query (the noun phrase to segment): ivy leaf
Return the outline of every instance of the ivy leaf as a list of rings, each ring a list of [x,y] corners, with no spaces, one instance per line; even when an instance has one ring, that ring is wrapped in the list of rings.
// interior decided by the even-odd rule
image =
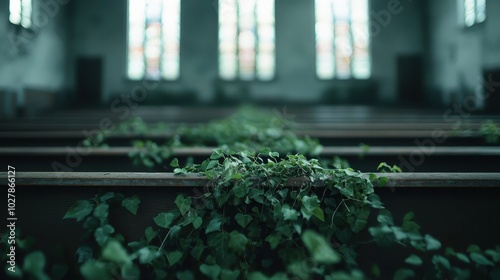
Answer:
[[[95,230],[94,235],[96,241],[100,246],[104,246],[108,240],[110,234],[114,233],[115,230],[114,229],[111,225],[105,225],[101,227],[100,227]]]
[[[302,240],[304,244],[310,253],[317,262],[327,264],[334,264],[340,262],[341,258],[339,254],[332,249],[324,237],[311,230],[306,230],[302,235]]]
[[[303,196],[301,200],[301,212],[304,218],[308,220],[309,220],[312,215],[314,214],[314,210],[319,207],[319,201],[318,197],[315,195],[313,196]]]
[[[458,259],[466,263],[470,263],[470,261],[468,257],[466,257],[468,256],[462,253],[457,253],[456,255],[457,259]]]
[[[184,168],[175,168],[174,170],[174,174],[176,175],[187,174],[187,170]]]
[[[313,210],[313,215],[321,221],[323,222],[325,221],[324,214],[323,210],[319,207],[318,207]]]
[[[381,210],[378,216],[377,217],[377,221],[381,223],[386,224],[391,226],[394,225],[393,218],[391,212],[386,210]]]
[[[82,275],[84,279],[93,279],[100,280],[111,279],[111,275],[109,269],[109,267],[105,262],[93,260],[92,260],[85,262],[80,268],[80,272]]]
[[[352,170],[353,169],[346,169],[343,171],[347,174],[346,175],[353,177],[359,177],[360,175],[360,173]]]
[[[170,266],[172,266],[174,265],[182,258],[183,254],[182,252],[178,251],[175,251],[171,252],[167,252],[167,258]]]
[[[116,240],[112,239],[111,239],[102,250],[102,255],[103,259],[120,264],[121,265],[131,263],[132,259],[131,258],[121,244],[121,243]]]
[[[416,266],[420,266],[423,262],[421,258],[418,256],[413,254],[411,255],[404,261],[408,264]]]
[[[271,157],[279,157],[279,153],[277,152],[270,152],[267,154]]]
[[[298,219],[299,213],[294,209],[293,209],[288,205],[283,205],[281,212],[283,215],[285,221],[287,220],[294,221]]]
[[[396,239],[400,241],[408,237],[409,234],[408,234],[405,232],[399,227],[391,227],[393,233]]]
[[[338,252],[341,254],[348,264],[356,266],[357,264],[356,260],[357,254],[354,249],[354,247],[349,247],[348,245],[344,244],[338,248]]]
[[[174,202],[179,209],[181,214],[181,215],[185,215],[189,210],[192,203],[192,199],[189,197],[185,198],[181,195],[178,195],[175,200],[175,202]]]
[[[368,197],[369,202],[373,208],[378,209],[383,209],[384,207],[382,202],[381,201],[379,196],[375,194],[371,193]]]
[[[191,256],[197,260],[199,260],[203,252],[205,247],[204,246],[203,241],[199,240],[197,240],[196,244],[190,251]]]
[[[102,203],[95,207],[94,211],[93,216],[100,220],[102,222],[108,217],[108,213],[109,205],[106,203]]]
[[[208,164],[206,168],[206,170],[209,170],[214,168],[219,162],[216,160],[211,160]]]
[[[107,193],[100,197],[100,201],[103,202],[104,202],[114,197],[115,195],[115,193],[113,192],[107,192]]]
[[[271,152],[270,148],[265,148],[259,151],[259,155],[265,155],[270,153]]]
[[[45,257],[43,253],[39,251],[34,252],[30,253],[24,257],[23,270],[36,277],[40,279],[50,279],[45,275],[44,271],[46,263],[46,261]]]
[[[145,231],[145,235],[147,243],[149,243],[156,237],[158,232],[154,230],[153,229],[150,225],[149,227],[147,227]]]
[[[181,229],[182,228],[178,225],[173,225],[175,226],[172,226],[169,232],[169,233],[168,237],[170,238],[174,238],[176,235]]]
[[[478,264],[484,266],[494,266],[494,263],[489,260],[481,254],[477,253],[471,253],[470,256],[471,259]]]
[[[170,164],[170,166],[175,168],[179,167],[179,163],[177,158],[176,158],[172,159],[172,160]]]
[[[441,248],[441,242],[431,236],[427,234],[425,236],[426,245],[426,249],[429,250],[437,250]]]
[[[279,195],[283,198],[286,198],[289,190],[290,189],[286,188],[278,191]]]
[[[82,220],[91,213],[94,209],[94,205],[92,204],[87,200],[79,200],[67,211],[63,218],[64,219],[77,219],[75,220],[80,221]]]
[[[385,176],[383,177],[378,177],[377,182],[379,187],[385,187],[387,184],[389,180],[387,176],[386,178]]]
[[[236,231],[232,231],[229,236],[229,245],[228,243],[229,248],[233,249],[235,252],[240,253],[244,251],[247,244],[248,244],[248,240],[245,235]]]
[[[88,261],[92,259],[93,255],[93,249],[87,246],[82,246],[77,249],[76,254],[78,257],[77,259],[78,263],[83,263]]]
[[[409,212],[405,214],[403,218],[403,221],[406,221],[404,222],[412,220],[414,216],[414,213],[413,212]]]
[[[248,193],[248,196],[249,198],[254,200],[259,203],[263,203],[264,202],[262,196],[264,193],[265,192],[261,189],[255,188],[251,188]]]
[[[169,213],[163,212],[164,213],[160,213],[155,217],[153,218],[154,222],[159,226],[163,228],[168,228],[173,221],[175,216],[173,213]]]
[[[206,231],[205,229],[205,234],[211,233],[212,232],[219,231],[221,226],[221,223],[220,218],[216,217],[212,219],[207,226]]]
[[[360,232],[363,228],[364,229],[368,222],[368,219],[370,212],[369,208],[365,207],[356,210],[356,214],[351,216],[347,219],[348,222],[351,227],[351,230],[356,233]]]
[[[128,211],[134,215],[138,214],[137,213],[140,202],[141,202],[137,195],[129,198],[125,198],[122,202],[122,207],[123,207],[128,210]]]
[[[481,251],[480,247],[474,244],[470,245],[469,245],[467,249],[467,252],[472,253],[477,253],[481,252]]]
[[[217,264],[213,265],[201,264],[199,270],[210,279],[214,280],[218,280],[220,278],[218,278],[221,271],[221,270],[220,266],[216,265]]]
[[[248,188],[245,184],[241,183],[237,184],[232,188],[232,190],[234,194],[237,198],[242,198],[246,196],[248,192]]]
[[[222,157],[223,155],[223,153],[221,149],[214,149],[212,155],[211,153],[210,159],[215,160],[216,160]]]
[[[193,221],[193,225],[194,229],[199,229],[202,224],[202,222],[203,222],[201,217],[196,217]]]
[[[247,227],[247,226],[253,219],[254,218],[250,215],[238,213],[238,214],[235,215],[235,218],[238,224],[243,228]]]
[[[432,263],[437,267],[439,268],[443,268],[447,270],[450,270],[451,266],[450,262],[445,258],[439,255],[434,255],[432,259]]]
[[[271,249],[275,249],[279,244],[281,241],[281,234],[277,232],[273,232],[275,233],[272,233],[265,238],[265,241],[269,243],[271,248]]]
[[[489,249],[491,250],[487,250],[486,249],[485,254],[490,256],[495,262],[500,262],[500,250],[496,251]]]

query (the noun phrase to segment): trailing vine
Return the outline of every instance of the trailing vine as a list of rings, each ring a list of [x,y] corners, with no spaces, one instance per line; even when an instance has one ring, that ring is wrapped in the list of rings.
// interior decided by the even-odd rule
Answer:
[[[321,150],[321,146],[318,140],[305,136],[298,136],[291,129],[296,125],[292,122],[274,114],[265,113],[249,107],[245,107],[227,118],[193,126],[183,125],[174,128],[162,122],[152,125],[147,124],[139,117],[131,119],[122,123],[112,130],[106,130],[101,134],[97,134],[92,138],[84,139],[84,146],[109,147],[106,141],[110,136],[127,133],[139,137],[148,133],[164,133],[169,132],[174,135],[164,143],[159,143],[149,140],[135,140],[131,143],[134,148],[129,154],[135,165],[140,165],[150,168],[160,164],[170,157],[174,148],[183,147],[193,147],[214,146],[222,148],[241,151],[246,150],[255,152],[267,147],[284,154],[291,153],[299,153],[307,155],[318,155]]]
[[[170,163],[179,177],[192,173],[204,174],[211,183],[195,197],[180,193],[175,200],[175,209],[157,214],[153,219],[154,225],[145,229],[143,239],[126,243],[108,222],[107,217],[109,205],[118,203],[135,213],[140,203],[138,196],[126,199],[110,192],[92,200],[78,202],[68,211],[66,218],[81,220],[94,247],[79,269],[85,279],[109,279],[116,275],[149,279],[350,279],[388,278],[387,273],[377,268],[370,271],[362,270],[358,263],[357,250],[371,241],[382,246],[404,246],[412,250],[405,260],[405,265],[393,273],[395,279],[425,278],[430,279],[467,279],[494,278],[500,275],[500,248],[484,250],[472,245],[465,252],[457,252],[450,248],[443,249],[441,242],[430,235],[422,233],[411,212],[404,216],[401,226],[397,224],[374,191],[374,185],[384,185],[388,178],[358,172],[351,169],[326,169],[315,159],[308,160],[302,155],[288,155],[284,158],[267,149],[256,152],[241,151],[235,152],[217,149],[204,163],[180,167],[176,158]],[[382,163],[381,168],[394,169]]]

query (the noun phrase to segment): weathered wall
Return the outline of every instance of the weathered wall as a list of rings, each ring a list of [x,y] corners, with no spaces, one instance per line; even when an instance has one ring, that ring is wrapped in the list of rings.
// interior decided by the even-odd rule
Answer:
[[[250,94],[252,99],[269,99],[287,101],[318,102],[324,90],[333,86],[343,88],[360,83],[356,81],[319,81],[315,75],[314,4],[314,0],[276,0],[277,78],[269,82],[250,82],[241,84],[228,82],[217,82],[217,37],[218,18],[216,5],[217,1],[182,0],[181,35],[181,77],[178,81],[161,83],[160,88],[171,92],[195,91],[202,100],[211,100],[215,93],[214,87],[217,83],[227,90],[235,87],[239,92],[242,88]],[[104,59],[103,102],[112,96],[123,93],[130,93],[135,86],[142,84],[126,80],[126,1],[110,0],[103,1],[93,0],[76,0],[71,4],[72,14],[72,38],[73,60],[79,56],[100,56]],[[371,9],[374,14],[381,15],[381,19],[375,15],[372,20],[373,42],[372,46],[373,68],[373,80],[379,84],[379,100],[385,103],[395,102],[397,97],[396,88],[396,56],[403,54],[424,54],[422,9],[424,0],[372,0]],[[387,18],[388,4],[400,2],[396,13]],[[355,103],[363,100],[350,100]],[[367,95],[376,94],[367,91]]]
[[[429,19],[431,28],[429,34],[429,53],[428,76],[429,100],[434,103],[448,105],[456,102],[461,103],[469,95],[474,94],[476,87],[480,85],[484,70],[500,68],[500,33],[498,29],[500,25],[500,1],[492,0],[487,0],[487,21],[467,28],[460,23],[460,16],[459,9],[460,1],[454,0],[441,0],[439,1],[429,1]]]
[[[63,93],[71,84],[67,77],[68,69],[67,34],[67,19],[64,6],[68,0],[33,1],[34,5],[33,33],[22,30],[17,30],[9,21],[9,0],[1,0],[0,6],[0,88],[6,88],[16,93],[20,105],[24,104],[24,97],[23,92],[27,88]],[[49,3],[44,5],[41,3]]]

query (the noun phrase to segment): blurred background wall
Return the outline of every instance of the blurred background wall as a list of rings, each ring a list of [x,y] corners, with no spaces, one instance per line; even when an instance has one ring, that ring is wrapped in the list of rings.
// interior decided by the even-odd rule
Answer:
[[[216,103],[250,101],[259,103],[310,104],[361,104],[391,106],[447,106],[474,93],[480,78],[500,68],[499,1],[487,0],[487,21],[466,29],[459,24],[458,0],[374,0],[370,0],[372,76],[367,80],[321,80],[316,77],[315,66],[314,0],[276,0],[276,78],[265,82],[239,82],[223,81],[218,78],[218,24],[217,1],[181,0],[180,78],[176,81],[161,82],[144,104],[177,103]],[[134,87],[142,83],[126,79],[127,0],[33,0],[36,8],[33,21],[36,28],[34,33],[14,28],[8,22],[8,0],[0,0],[0,92],[14,94],[21,107],[25,104],[26,91],[54,93],[59,106],[106,106],[112,100],[122,94],[129,94]],[[397,5],[397,13],[387,13],[392,5]],[[82,102],[82,95],[88,94],[88,104]],[[87,78],[85,73],[97,74]]]

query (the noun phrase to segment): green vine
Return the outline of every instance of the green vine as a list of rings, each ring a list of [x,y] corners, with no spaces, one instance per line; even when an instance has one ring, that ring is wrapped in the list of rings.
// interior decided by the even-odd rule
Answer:
[[[490,120],[488,120],[483,123],[479,129],[480,134],[484,137],[485,141],[490,144],[496,144],[499,142],[500,134],[500,130],[494,122]]]
[[[296,125],[292,122],[274,114],[265,113],[246,106],[228,118],[194,126],[182,125],[174,128],[160,122],[153,125],[146,124],[141,118],[137,117],[122,123],[112,130],[106,130],[101,134],[97,134],[92,138],[84,139],[84,146],[108,147],[106,141],[110,136],[127,133],[139,137],[148,133],[162,133],[169,132],[173,133],[173,137],[164,143],[156,143],[150,140],[134,140],[131,145],[135,148],[129,154],[135,165],[140,165],[150,168],[160,164],[169,158],[174,148],[183,147],[193,147],[214,146],[222,148],[241,151],[246,150],[255,152],[268,147],[283,154],[292,153],[299,153],[309,155],[318,155],[322,149],[318,140],[305,136],[297,136],[291,129]]]
[[[107,221],[108,207],[115,201],[135,213],[140,202],[137,197],[125,199],[111,193],[88,201],[79,201],[70,209],[65,217],[82,221],[94,246],[92,257],[84,259],[80,272],[87,279],[109,279],[117,275],[147,279],[352,279],[388,278],[387,274],[376,266],[369,272],[362,270],[357,261],[357,250],[372,241],[381,246],[403,246],[411,250],[403,266],[394,273],[394,279],[424,278],[429,279],[478,279],[499,277],[500,249],[482,251],[477,245],[469,247],[467,253],[459,253],[449,248],[443,251],[441,242],[430,235],[421,233],[418,224],[413,221],[413,213],[406,214],[401,225],[397,225],[374,191],[374,183],[388,182],[371,174],[366,175],[351,169],[326,169],[315,159],[308,160],[302,155],[287,155],[284,159],[276,152],[265,149],[257,153],[244,151],[234,152],[218,149],[203,163],[180,167],[176,158],[171,164],[177,174],[201,173],[210,179],[209,186],[195,196],[180,193],[175,200],[175,209],[157,214],[154,219],[155,226],[146,228],[142,240],[129,242],[126,249],[123,239]],[[375,222],[369,217],[377,217]]]

